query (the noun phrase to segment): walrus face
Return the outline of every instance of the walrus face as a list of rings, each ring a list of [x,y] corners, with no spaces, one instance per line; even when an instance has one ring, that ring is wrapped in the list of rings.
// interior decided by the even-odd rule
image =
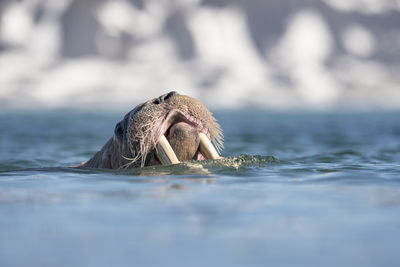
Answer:
[[[218,151],[223,147],[223,136],[219,125],[214,117],[202,103],[192,98],[173,92],[166,94],[139,105],[125,116],[123,120],[118,123],[115,128],[114,136],[93,158],[83,165],[88,167],[111,168],[127,168],[179,163],[181,161],[211,159],[219,158]]]

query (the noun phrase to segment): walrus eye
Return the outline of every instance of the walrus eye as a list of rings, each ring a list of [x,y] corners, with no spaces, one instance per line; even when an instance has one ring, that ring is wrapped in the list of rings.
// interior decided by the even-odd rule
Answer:
[[[121,124],[122,123],[118,123],[115,128],[115,132],[114,130],[115,135],[118,139],[122,139],[123,135],[123,128]]]
[[[158,104],[156,105],[160,104],[160,99],[159,98],[155,98],[152,102],[154,103],[152,104]]]

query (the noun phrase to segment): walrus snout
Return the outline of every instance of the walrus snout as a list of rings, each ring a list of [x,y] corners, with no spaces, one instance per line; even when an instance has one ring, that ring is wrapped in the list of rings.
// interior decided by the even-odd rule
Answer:
[[[156,139],[157,140],[156,145],[155,154],[158,160],[162,164],[176,164],[182,162],[180,161],[211,159],[219,159],[220,157],[210,139],[210,130],[205,127],[192,116],[188,116],[179,110],[175,109],[169,112],[164,121],[160,126],[159,135]]]

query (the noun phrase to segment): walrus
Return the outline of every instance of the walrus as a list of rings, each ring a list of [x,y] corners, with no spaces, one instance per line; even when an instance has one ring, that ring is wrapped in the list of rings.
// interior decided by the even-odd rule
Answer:
[[[223,134],[220,126],[210,111],[199,101],[173,91],[138,105],[124,116],[122,120],[116,124],[113,137],[90,159],[79,166],[85,168],[100,168],[111,169],[134,168],[156,165],[176,164],[185,161],[195,160],[216,159],[220,158],[219,154],[223,147]]]

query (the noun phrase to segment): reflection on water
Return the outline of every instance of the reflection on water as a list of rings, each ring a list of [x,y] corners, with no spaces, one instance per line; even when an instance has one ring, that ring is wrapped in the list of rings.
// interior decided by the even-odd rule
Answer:
[[[194,266],[316,266],[397,266],[400,262],[397,251],[400,234],[400,167],[400,130],[398,122],[399,114],[382,113],[348,114],[287,114],[256,112],[240,113],[225,112],[215,114],[224,129],[226,140],[223,160],[184,163],[174,166],[161,166],[130,170],[90,170],[69,167],[89,158],[112,134],[115,122],[119,120],[120,114],[92,114],[68,111],[64,112],[21,114],[10,113],[0,115],[0,266],[133,266],[187,266],[188,262]]]

